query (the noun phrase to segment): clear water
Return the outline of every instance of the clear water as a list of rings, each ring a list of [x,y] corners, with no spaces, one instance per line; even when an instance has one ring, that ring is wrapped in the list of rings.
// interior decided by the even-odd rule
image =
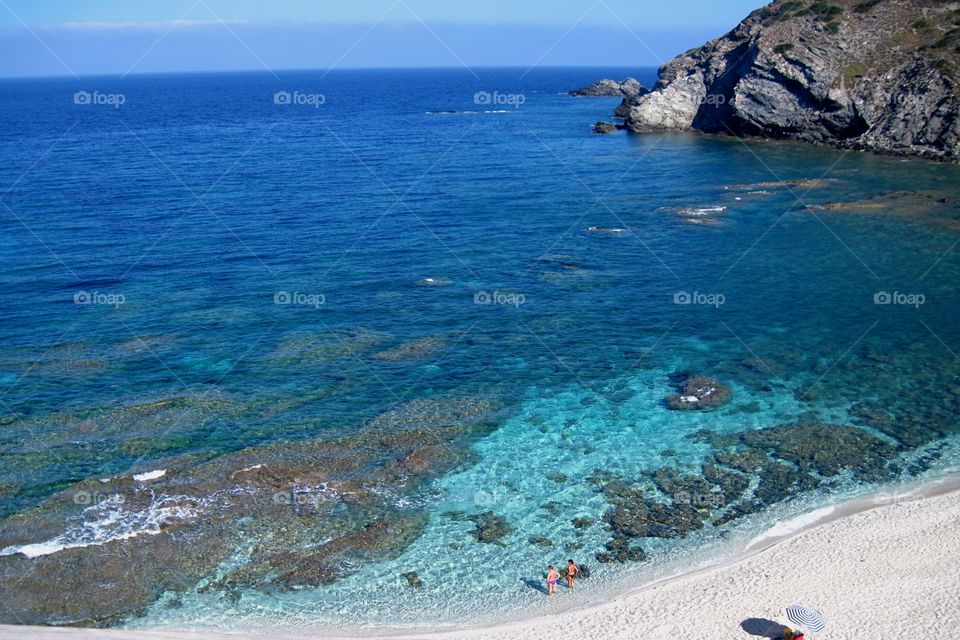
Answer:
[[[545,565],[573,556],[595,565],[598,586],[575,597],[589,601],[605,583],[641,579],[708,556],[740,531],[746,536],[774,518],[869,488],[850,477],[728,529],[710,527],[683,541],[649,541],[644,565],[596,565],[592,557],[610,537],[601,523],[576,530],[573,517],[599,519],[609,506],[589,478],[598,468],[628,479],[663,466],[698,469],[712,448],[689,437],[703,428],[729,433],[795,422],[803,416],[846,425],[858,400],[920,416],[957,398],[958,309],[960,168],[810,147],[671,134],[593,136],[592,123],[609,117],[617,99],[571,99],[565,91],[602,77],[635,75],[650,85],[653,70],[548,69],[542,70],[410,71],[169,76],[1,82],[0,333],[0,513],[21,513],[81,480],[200,462],[250,446],[348,432],[387,410],[416,398],[462,396],[494,398],[503,408],[495,431],[471,444],[476,460],[433,482],[404,507],[429,513],[427,529],[397,558],[373,562],[329,586],[280,593],[245,592],[237,601],[194,588],[167,594],[124,624],[141,627],[456,623],[500,612],[549,608],[536,587]],[[733,402],[715,412],[674,412],[663,404],[678,370],[714,375],[733,389]],[[500,546],[477,543],[466,515],[488,510],[504,515],[513,529]],[[123,408],[173,397],[201,398],[182,412],[154,420]],[[433,341],[423,357],[386,358],[373,355],[421,337]],[[124,94],[123,107],[73,104],[74,91]],[[276,91],[324,94],[322,106],[273,104]],[[877,292],[923,295],[923,304],[874,304]],[[927,475],[957,468],[950,439]],[[522,104],[476,104],[477,91],[522,97]],[[877,199],[871,206],[838,211],[805,206]],[[417,570],[425,586],[411,590],[399,573]],[[276,304],[277,292],[298,293],[303,304]],[[550,537],[553,547],[534,547],[529,536]],[[675,304],[681,291],[706,304]],[[81,291],[92,295],[96,304],[75,304]],[[221,568],[243,563],[240,549]],[[960,432],[955,417],[941,428]]]

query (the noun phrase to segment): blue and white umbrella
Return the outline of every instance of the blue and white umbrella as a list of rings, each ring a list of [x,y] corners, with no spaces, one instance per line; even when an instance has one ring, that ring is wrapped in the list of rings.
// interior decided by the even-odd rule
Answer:
[[[791,623],[808,631],[818,633],[825,631],[826,625],[823,615],[820,611],[804,605],[794,605],[786,608],[786,617]]]

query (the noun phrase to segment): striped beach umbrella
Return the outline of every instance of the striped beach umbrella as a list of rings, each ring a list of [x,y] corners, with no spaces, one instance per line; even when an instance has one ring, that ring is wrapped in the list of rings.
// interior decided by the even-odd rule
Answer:
[[[786,608],[786,617],[791,623],[808,631],[820,633],[827,627],[823,615],[820,611],[804,605],[794,605]]]

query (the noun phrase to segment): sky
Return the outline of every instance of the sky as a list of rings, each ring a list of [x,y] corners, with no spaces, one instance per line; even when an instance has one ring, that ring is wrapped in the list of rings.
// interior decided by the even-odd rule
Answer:
[[[126,74],[166,72],[401,67],[494,66],[657,66],[681,52],[725,33],[764,1],[758,0],[385,0],[0,0],[0,77]]]

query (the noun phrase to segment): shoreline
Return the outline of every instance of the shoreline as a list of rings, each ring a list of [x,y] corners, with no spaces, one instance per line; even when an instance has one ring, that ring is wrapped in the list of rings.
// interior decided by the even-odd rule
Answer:
[[[0,625],[0,639],[35,638],[39,640],[110,638],[117,640],[218,640],[272,637],[277,639],[324,638],[347,640],[372,637],[405,640],[416,638],[532,638],[543,633],[543,627],[563,626],[589,619],[608,623],[597,627],[598,637],[612,637],[618,632],[634,637],[636,630],[625,625],[623,615],[644,618],[644,629],[655,631],[652,637],[673,638],[682,632],[682,624],[706,624],[710,620],[686,615],[686,609],[705,599],[716,604],[714,590],[740,587],[754,565],[772,562],[785,552],[797,551],[796,568],[821,566],[815,556],[801,559],[820,538],[829,541],[854,535],[894,535],[928,550],[947,573],[953,564],[942,553],[952,548],[960,561],[960,473],[929,481],[901,485],[817,509],[773,526],[740,546],[731,556],[654,580],[615,594],[612,589],[570,608],[512,619],[491,620],[484,624],[407,628],[360,628],[325,632],[316,629],[271,633],[200,630],[138,630]],[[846,556],[875,553],[875,549],[866,544],[827,547],[823,556],[840,551],[839,563],[823,562],[834,570],[830,577],[836,582],[867,586],[870,581],[855,575],[843,576],[839,568]],[[676,621],[669,611],[647,606],[666,592],[676,592],[682,601],[694,591],[698,596],[678,604],[687,620]],[[936,519],[950,514],[954,539],[926,540],[928,526],[945,524]],[[767,585],[748,584],[746,594],[763,600]],[[755,637],[739,627],[723,630],[722,637]],[[960,617],[959,612],[943,610],[935,622],[939,626],[948,624],[950,616]],[[757,612],[757,617],[769,623],[773,616],[766,610]],[[792,602],[769,601],[768,606],[781,609]],[[902,584],[897,573],[882,582]],[[942,591],[949,596],[952,587],[942,583]],[[588,629],[578,629],[578,635],[591,636]],[[916,512],[915,516],[905,517],[902,511]],[[919,559],[905,551],[908,560]],[[889,606],[880,608],[896,615]],[[904,548],[902,544],[893,546],[894,551]],[[825,602],[807,602],[822,607]],[[960,588],[960,574],[955,579]]]

